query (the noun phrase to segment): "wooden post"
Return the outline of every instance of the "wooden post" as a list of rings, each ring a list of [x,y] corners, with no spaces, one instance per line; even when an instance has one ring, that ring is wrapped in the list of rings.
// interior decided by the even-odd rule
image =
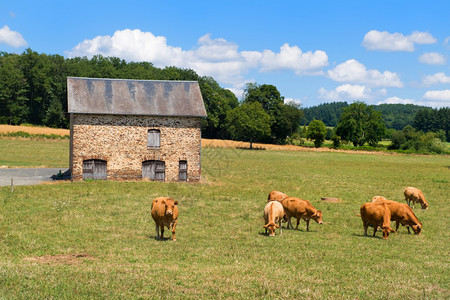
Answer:
[[[14,180],[15,179],[11,178],[11,193],[15,192],[14,191]]]

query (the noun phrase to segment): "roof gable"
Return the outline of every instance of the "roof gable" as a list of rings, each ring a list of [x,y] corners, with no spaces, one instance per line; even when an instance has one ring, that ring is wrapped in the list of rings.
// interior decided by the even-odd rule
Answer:
[[[194,81],[166,81],[144,80],[109,79],[67,77],[68,109],[68,113],[95,114],[141,115],[164,116],[175,116],[206,117],[206,113],[198,82]]]

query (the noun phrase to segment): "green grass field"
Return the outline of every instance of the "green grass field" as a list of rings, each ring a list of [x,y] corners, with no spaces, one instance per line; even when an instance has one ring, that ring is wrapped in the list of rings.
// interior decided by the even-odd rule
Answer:
[[[450,158],[446,156],[379,155],[318,152],[258,151],[212,148],[204,148],[202,154],[203,183],[116,182],[96,181],[30,186],[16,186],[12,195],[8,187],[0,188],[0,299],[43,299],[103,298],[114,299],[170,298],[183,299],[245,299],[249,298],[316,299],[450,299],[449,243],[449,228]],[[427,211],[416,208],[415,213],[424,225],[422,235],[408,235],[405,226],[384,241],[380,231],[375,238],[363,236],[362,221],[353,213],[375,194],[403,202],[402,190],[407,186],[415,186],[422,189],[430,205]],[[272,238],[264,235],[263,210],[270,190],[279,190],[291,195],[310,200],[316,208],[323,211],[324,226],[311,221],[311,232],[306,232],[305,223],[301,221],[300,230],[284,230]],[[151,200],[158,196],[170,196],[179,201],[180,216],[177,231],[177,242],[155,240],[154,224],[150,215]],[[67,165],[68,148],[53,142],[43,143],[42,148],[52,152],[53,162],[48,162],[45,154],[40,162],[33,155],[21,157],[17,165]],[[320,202],[323,196],[342,198],[342,203]],[[0,156],[3,161],[3,147],[11,141],[1,141]],[[30,142],[23,140],[23,148]]]

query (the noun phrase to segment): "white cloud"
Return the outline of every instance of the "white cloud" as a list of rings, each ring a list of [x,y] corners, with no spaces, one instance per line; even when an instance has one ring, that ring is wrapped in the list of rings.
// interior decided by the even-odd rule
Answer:
[[[270,50],[258,51],[239,51],[238,45],[221,38],[212,39],[210,33],[199,38],[197,48],[187,50],[169,45],[166,38],[162,36],[156,36],[149,32],[143,32],[138,29],[134,30],[126,29],[117,31],[111,36],[98,36],[92,39],[85,40],[77,45],[71,50],[67,52],[68,57],[84,56],[91,57],[97,54],[105,56],[113,56],[132,61],[148,61],[153,63],[156,67],[174,66],[194,69],[200,76],[212,76],[221,83],[231,84],[238,93],[241,89],[241,85],[244,80],[243,75],[253,69],[263,72],[282,70],[292,70],[296,75],[309,74],[320,74],[321,68],[328,65],[328,55],[322,50],[303,52],[299,47],[286,44],[280,47],[280,52],[276,53]]]
[[[410,52],[414,51],[415,44],[432,44],[438,42],[430,33],[426,32],[422,32],[416,31],[409,35],[404,35],[401,33],[391,33],[384,31],[370,30],[364,37],[362,44],[366,49],[370,50],[393,51],[406,51]]]
[[[418,103],[420,104],[429,106],[437,108],[442,107],[450,107],[450,89],[446,89],[448,90],[442,90],[428,91],[424,94],[423,99],[427,100],[423,102]]]
[[[423,83],[426,86],[430,86],[434,84],[440,84],[438,83],[446,84],[450,84],[450,77],[445,75],[445,73],[441,72],[437,73],[433,74],[435,75],[429,75],[424,78]]]
[[[389,97],[382,101],[377,102],[377,105],[382,104],[414,104],[415,101],[411,99],[402,99],[398,97]]]
[[[15,48],[24,47],[28,45],[27,43],[20,33],[15,31],[10,30],[10,28],[6,25],[1,28],[0,29],[0,43],[4,43],[10,46]]]
[[[347,100],[366,100],[371,98],[372,89],[371,89],[361,85],[355,85],[345,84],[340,86],[333,90],[328,90],[322,87],[319,91],[319,96],[321,99],[337,101],[342,100],[340,101]]]
[[[435,52],[427,52],[429,53],[425,53],[419,57],[419,61],[423,63],[435,65],[442,65],[446,63],[446,59],[445,58],[442,54]]]
[[[364,84],[368,85],[372,87],[402,87],[403,85],[397,73],[386,71],[382,73],[377,70],[367,70],[365,66],[354,59],[350,59],[343,63],[338,65],[333,69],[328,71],[328,76],[332,79],[338,82],[357,83]]]
[[[328,57],[326,53],[320,50],[304,52],[297,46],[291,46],[287,43],[280,47],[280,53],[275,53],[270,50],[263,50],[260,62],[262,72],[267,72],[281,70],[293,70],[298,75],[306,74],[311,72],[315,73],[323,67],[328,66]]]
[[[432,91],[428,91],[425,93],[423,98],[428,100],[445,101],[443,102],[447,101],[450,105],[450,89],[446,89],[448,90],[440,90]]]
[[[301,106],[303,105],[302,100],[294,98],[285,97],[284,99],[284,103],[288,104],[291,103],[295,105]]]
[[[448,50],[450,47],[450,37],[447,37],[444,41],[444,45]]]

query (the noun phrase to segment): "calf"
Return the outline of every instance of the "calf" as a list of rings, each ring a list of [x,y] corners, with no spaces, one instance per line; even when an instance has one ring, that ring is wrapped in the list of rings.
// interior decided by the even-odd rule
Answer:
[[[268,203],[267,203],[264,210],[264,216],[265,222],[264,229],[265,227],[265,232],[267,235],[267,230],[269,230],[269,235],[274,237],[275,233],[275,229],[280,227],[280,234],[282,234],[281,224],[281,220],[285,217],[285,213],[282,205],[277,201],[272,201]]]
[[[309,222],[311,218],[319,224],[323,224],[322,217],[322,212],[314,208],[309,201],[293,197],[286,197],[281,203],[285,211],[288,220],[288,224],[287,228],[293,228],[291,221],[291,217],[297,218],[297,225],[295,229],[298,229],[299,224],[301,219],[306,220],[307,231],[309,231]]]
[[[412,202],[412,207],[414,210],[414,206],[415,202],[417,202],[421,204],[422,209],[428,209],[429,205],[424,196],[421,190],[413,187],[406,187],[404,191],[405,200],[410,207],[411,207],[410,203]]]
[[[398,231],[399,225],[407,226],[408,232],[411,233],[409,227],[411,227],[415,234],[420,234],[423,227],[416,216],[411,208],[407,204],[389,200],[381,196],[376,196],[372,198],[372,203],[386,203],[387,206],[391,213],[391,221],[396,221],[396,226],[395,230]]]
[[[282,201],[285,197],[286,199],[287,195],[281,192],[277,191],[273,191],[269,193],[268,198],[268,202],[273,201]]]
[[[383,235],[383,239],[388,239],[390,232],[395,232],[390,226],[391,213],[389,209],[385,203],[364,203],[360,209],[360,215],[363,223],[364,231],[364,235],[367,236],[367,230],[369,225],[372,225],[374,227],[374,231],[373,236],[375,236],[378,226],[382,228]]]
[[[177,201],[175,201],[171,198],[165,197],[158,197],[153,200],[151,208],[151,214],[154,221],[156,225],[156,229],[157,239],[163,239],[164,229],[165,225],[169,230],[172,229],[172,240],[176,242],[175,231],[177,223],[178,213]],[[161,230],[161,234],[159,233],[159,229]]]

